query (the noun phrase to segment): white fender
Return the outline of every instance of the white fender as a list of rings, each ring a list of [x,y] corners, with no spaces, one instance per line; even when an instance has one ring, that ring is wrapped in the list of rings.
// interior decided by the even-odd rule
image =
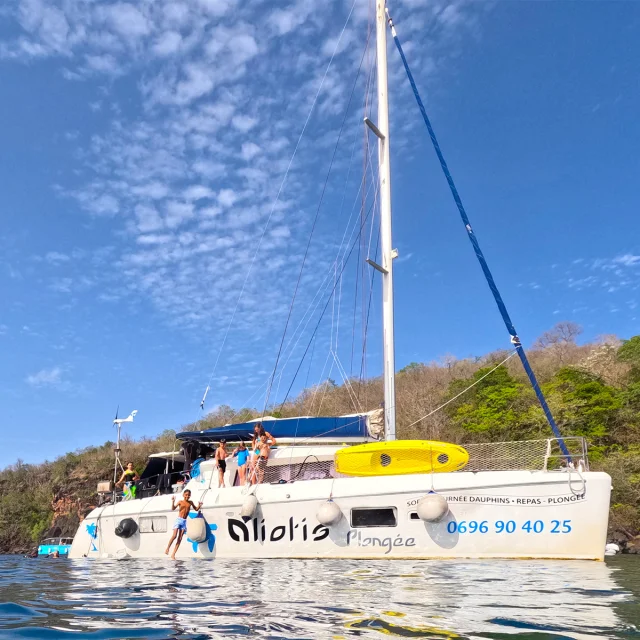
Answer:
[[[439,494],[435,493],[430,493],[419,500],[417,507],[417,513],[420,519],[427,522],[438,522],[444,517],[445,517],[449,510],[448,504],[445,498]]]
[[[195,518],[188,518],[187,520],[186,529],[187,537],[191,540],[198,543],[203,542],[207,537],[207,528],[205,520],[202,516]]]
[[[338,505],[332,500],[328,500],[320,505],[316,513],[316,517],[319,523],[326,526],[330,526],[336,524],[342,517],[342,513]]]
[[[258,504],[257,498],[254,494],[250,494],[246,496],[246,497],[242,505],[240,516],[245,522],[253,517]]]

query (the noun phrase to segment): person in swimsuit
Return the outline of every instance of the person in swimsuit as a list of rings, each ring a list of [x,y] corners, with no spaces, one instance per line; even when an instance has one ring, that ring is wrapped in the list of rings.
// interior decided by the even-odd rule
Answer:
[[[259,445],[259,454],[257,464],[257,482],[262,483],[264,479],[264,475],[268,460],[270,451],[270,445],[268,441],[267,434],[261,436]]]
[[[172,496],[172,511],[179,508],[179,516],[174,524],[172,536],[166,549],[164,554],[168,555],[175,539],[176,543],[171,558],[175,560],[176,553],[181,543],[186,527],[186,520],[192,507],[195,511],[199,512],[202,506],[202,502],[196,507],[191,500],[191,491],[187,489],[183,493],[183,499],[176,504],[175,501],[175,496]]]
[[[218,468],[219,480],[219,484],[218,488],[225,487],[224,479],[224,475],[226,471],[226,459],[228,455],[226,448],[226,440],[222,438],[216,451],[215,456],[216,465]]]
[[[130,499],[135,498],[135,487],[134,483],[139,480],[139,476],[137,472],[134,468],[133,463],[129,462],[120,479],[116,485],[122,487],[125,499]]]
[[[134,468],[133,463],[129,462],[121,477],[116,486],[122,486],[126,483],[131,483],[138,480],[139,476],[137,472]]]
[[[254,429],[254,431],[251,448],[251,457],[250,461],[251,481],[255,484],[257,469],[257,462],[260,456],[260,445],[262,436],[266,436],[267,440],[271,446],[276,445],[276,440],[270,433],[265,431],[262,423],[257,423]]]
[[[237,457],[237,464],[239,476],[240,484],[241,486],[245,485],[246,477],[247,461],[249,457],[249,452],[246,446],[242,440],[235,451],[232,456]]]

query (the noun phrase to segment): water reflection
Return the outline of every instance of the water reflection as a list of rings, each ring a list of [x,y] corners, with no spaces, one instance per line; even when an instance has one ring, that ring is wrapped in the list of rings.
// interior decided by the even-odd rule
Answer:
[[[254,636],[266,638],[334,638],[395,636],[421,638],[616,638],[639,637],[638,596],[640,589],[640,558],[616,558],[610,563],[529,561],[340,561],[236,560],[163,562],[155,560],[101,561],[31,560],[0,558],[0,638],[171,638],[194,639]]]

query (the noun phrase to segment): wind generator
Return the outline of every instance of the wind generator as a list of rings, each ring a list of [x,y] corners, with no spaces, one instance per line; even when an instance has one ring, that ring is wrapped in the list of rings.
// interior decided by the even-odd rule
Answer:
[[[118,405],[113,423],[113,424],[117,429],[117,437],[116,446],[114,450],[115,455],[114,468],[114,481],[113,479],[114,503],[115,503],[116,484],[118,479],[118,466],[121,472],[125,472],[120,458],[121,452],[120,444],[122,424],[125,423],[132,423],[137,413],[137,409],[132,411],[127,418],[119,419],[118,416],[119,407]]]

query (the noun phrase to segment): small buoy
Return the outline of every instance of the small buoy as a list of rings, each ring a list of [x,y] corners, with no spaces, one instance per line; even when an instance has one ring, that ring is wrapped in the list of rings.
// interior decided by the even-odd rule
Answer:
[[[620,552],[620,546],[614,543],[607,543],[605,547],[605,556],[611,556],[615,555]]]
[[[431,493],[419,500],[417,507],[417,513],[420,519],[427,522],[438,522],[448,513],[449,509],[446,499],[442,496],[436,493]]]
[[[316,513],[316,517],[319,523],[326,526],[330,526],[336,524],[342,517],[342,513],[338,505],[330,499],[320,505]]]
[[[195,518],[189,518],[186,525],[187,529],[186,531],[188,539],[194,542],[200,543],[207,539],[207,526],[204,517],[197,517]]]
[[[240,514],[242,519],[246,522],[252,518],[254,514],[258,504],[257,497],[253,494],[248,494],[243,503]]]
[[[122,538],[129,538],[137,532],[138,528],[137,523],[131,518],[122,519],[115,529],[115,535]]]

